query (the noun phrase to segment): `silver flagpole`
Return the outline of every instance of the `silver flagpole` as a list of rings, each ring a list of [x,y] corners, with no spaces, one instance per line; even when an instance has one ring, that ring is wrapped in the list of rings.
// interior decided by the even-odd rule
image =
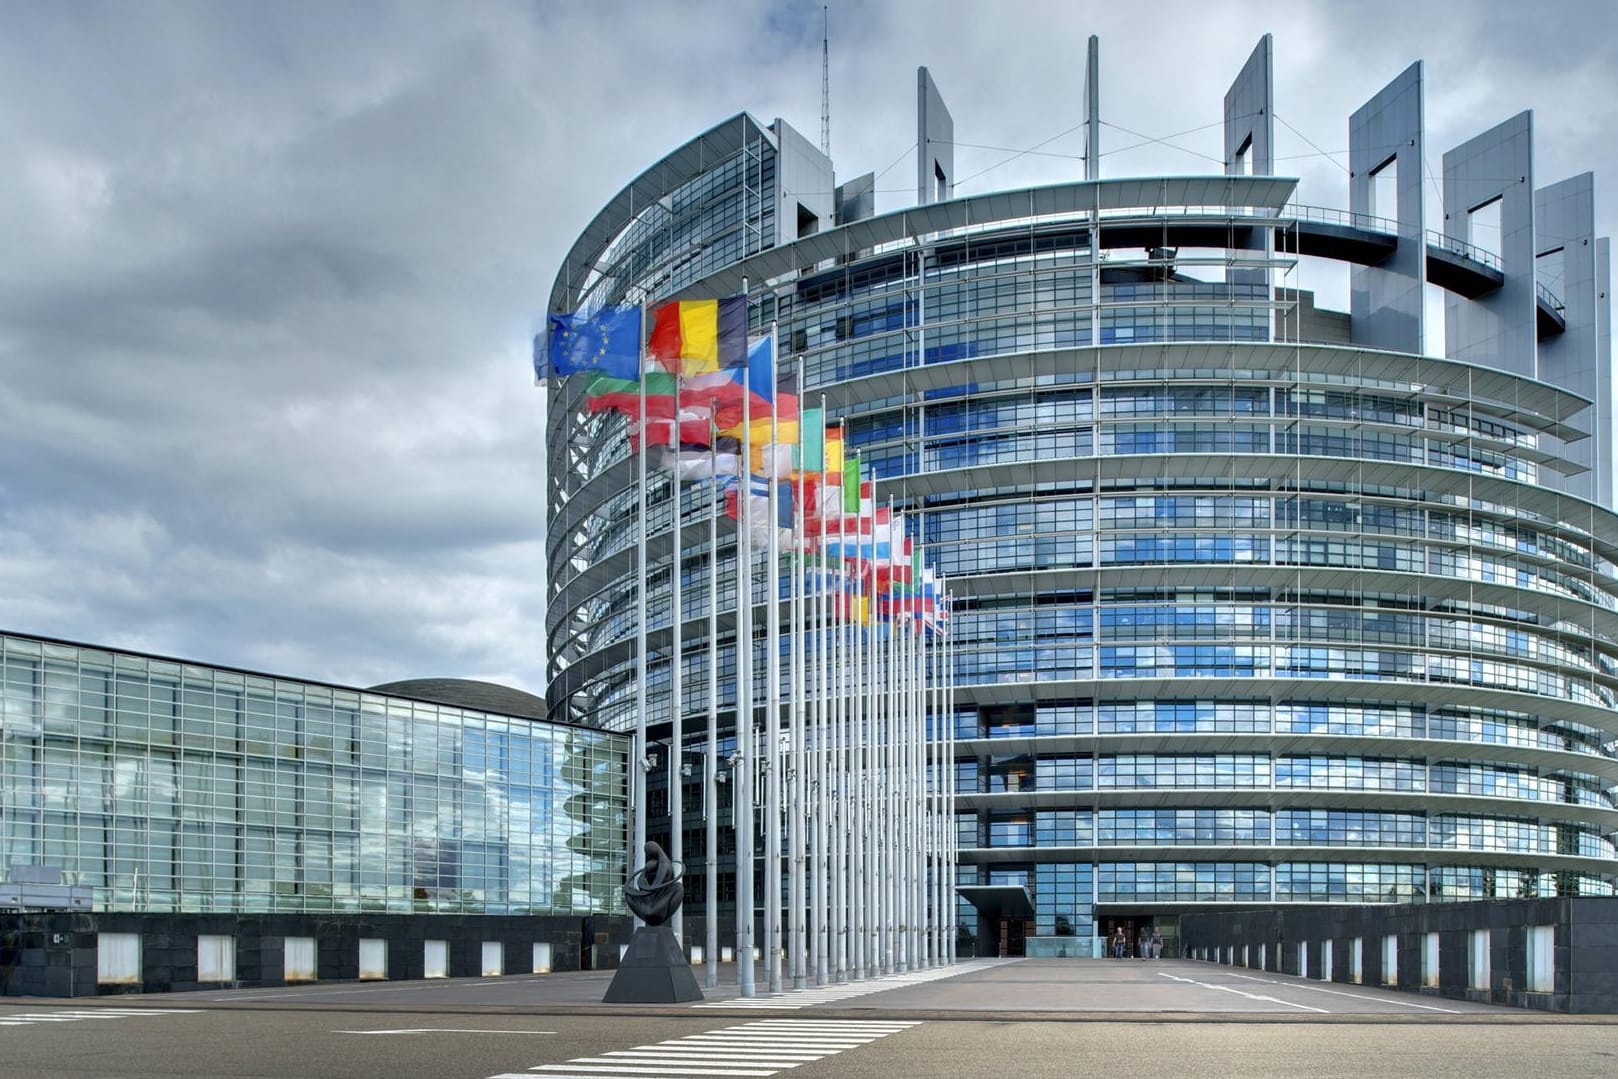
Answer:
[[[633,786],[633,835],[629,853],[629,868],[632,872],[642,857],[647,836],[646,801],[647,714],[648,700],[647,633],[648,602],[647,532],[646,395],[646,306],[642,300],[637,370],[639,442],[640,451],[637,455],[637,534],[636,585],[637,625],[636,664],[637,696],[635,719],[634,756],[631,771]],[[632,922],[637,929],[645,923],[636,915]]]
[[[864,627],[863,613],[864,583],[857,557],[851,566],[846,556],[847,526],[845,517],[840,523],[840,557],[847,575],[852,606],[845,657],[845,711],[844,732],[848,850],[848,866],[846,874],[849,977],[856,979],[867,978],[865,937],[867,866],[865,860],[865,840],[862,754],[865,747],[861,726],[864,715],[865,694],[863,689]],[[853,499],[858,503],[860,470],[856,469]],[[856,539],[859,525],[859,512],[856,508],[854,523]],[[847,502],[847,474],[845,470],[845,511]],[[847,450],[845,426],[845,455]]]
[[[936,851],[936,821],[937,782],[940,771],[937,753],[937,717],[933,643],[927,631],[924,617],[920,640],[923,687],[923,735],[925,739],[926,780],[924,826],[924,865],[926,890],[923,899],[927,917],[925,943],[928,968],[936,966],[939,960],[937,926],[940,907],[936,901],[938,886]],[[916,585],[918,602],[925,608],[924,585],[920,580]]]
[[[906,601],[911,607],[909,623],[910,631],[912,703],[912,828],[912,953],[916,965],[925,969],[931,966],[927,953],[926,833],[927,827],[926,800],[927,772],[924,629],[920,608],[920,581],[915,579],[915,559],[910,559],[912,583]]]
[[[754,768],[753,723],[752,572],[749,504],[751,500],[751,417],[750,362],[743,361],[743,427],[737,504],[736,557],[737,618],[736,649],[737,685],[736,732],[738,760],[732,777],[736,810],[735,836],[737,875],[736,902],[736,958],[740,994],[745,998],[755,996],[754,923],[754,842],[753,782]],[[748,295],[744,281],[743,294]]]
[[[828,622],[831,662],[828,672],[829,700],[831,707],[831,783],[834,789],[834,814],[831,831],[832,934],[830,938],[834,982],[846,982],[849,977],[849,864],[850,838],[846,749],[848,619],[847,614],[849,598],[843,566],[842,551],[844,478],[840,459],[837,489],[837,569],[832,578],[837,593],[831,599],[831,611]],[[840,458],[847,451],[840,430],[839,435]],[[823,559],[823,569],[827,568],[828,559]]]
[[[790,971],[794,990],[806,988],[805,884],[804,873],[805,845],[805,784],[808,778],[805,734],[804,681],[805,649],[803,588],[804,584],[801,517],[801,466],[802,444],[802,372],[799,364],[795,377],[798,413],[797,462],[788,489],[792,499],[792,581],[790,627],[790,709],[791,782],[788,796],[789,836],[788,890],[790,901]]]
[[[827,886],[829,869],[827,838],[830,800],[827,735],[827,657],[826,590],[824,550],[824,515],[820,504],[825,492],[826,454],[825,398],[822,394],[819,416],[820,428],[819,437],[820,455],[816,493],[816,527],[814,540],[805,539],[806,548],[812,542],[818,554],[812,610],[815,627],[815,662],[813,670],[815,792],[811,902],[814,913],[813,960],[816,986],[823,986],[829,983],[828,951],[830,943],[831,913]],[[800,423],[802,398],[800,393]]]
[[[779,488],[773,461],[766,461],[768,533],[766,576],[766,669],[765,762],[766,768],[764,933],[767,950],[766,959],[769,993],[782,993],[781,864],[781,825],[782,809],[780,733],[780,565],[778,514]],[[778,438],[778,416],[776,386],[770,385],[770,455],[775,455]],[[771,380],[775,382],[775,325],[771,323]]]
[[[882,883],[885,915],[883,924],[885,965],[888,973],[902,972],[902,924],[900,904],[904,871],[902,837],[904,769],[902,732],[900,708],[902,701],[899,677],[899,643],[891,609],[892,567],[890,542],[888,595],[884,596],[890,608],[884,643],[884,703],[885,726],[883,741],[886,766],[881,774],[885,800],[884,825],[884,873]],[[876,555],[877,525],[872,523],[873,559]],[[887,507],[891,541],[892,499],[889,495]]]
[[[894,652],[896,657],[895,687],[899,736],[895,740],[900,763],[900,784],[896,791],[900,810],[895,814],[899,837],[896,855],[900,864],[896,876],[897,898],[898,968],[903,972],[918,967],[911,945],[913,865],[912,809],[914,764],[911,750],[913,741],[911,707],[912,684],[909,674],[910,654],[906,620],[903,616],[902,598],[897,589],[898,554],[902,553],[902,543],[896,550],[894,541],[899,531],[898,519],[890,512],[890,604],[894,609],[891,631],[896,637]]]
[[[939,599],[935,588],[934,603],[934,632],[927,639],[928,658],[929,704],[931,715],[931,732],[930,747],[932,758],[930,858],[932,870],[932,893],[930,900],[931,957],[934,965],[942,965],[946,958],[943,930],[945,918],[945,895],[943,866],[944,816],[943,812],[944,784],[953,782],[953,769],[943,754],[945,715],[942,708],[940,647],[937,632]]]
[[[880,645],[874,619],[875,580],[874,559],[861,567],[872,616],[868,622],[866,668],[862,695],[865,711],[861,732],[863,762],[861,790],[865,813],[863,832],[866,856],[864,870],[865,969],[867,978],[877,976],[883,968],[880,934],[882,916],[881,897],[881,830],[879,776],[881,760],[880,719],[878,698]],[[863,558],[865,536],[874,528],[875,516],[876,480],[872,480],[871,512],[867,521],[862,474],[857,545]]]
[[[909,839],[909,946],[912,968],[921,970],[927,966],[924,951],[925,894],[924,825],[925,737],[922,703],[923,684],[919,667],[921,653],[918,635],[921,627],[916,608],[919,583],[914,580],[903,596],[907,611],[906,628],[909,736],[906,746],[910,756]],[[907,559],[906,571],[914,578],[913,560]]]
[[[949,619],[941,623],[946,634],[944,641],[944,704],[946,719],[946,758],[951,778],[947,785],[946,810],[945,862],[946,872],[945,884],[947,905],[946,937],[948,960],[953,964],[958,958],[958,904],[956,894],[959,830],[957,825],[956,786],[953,777],[956,732],[955,717],[955,657],[956,643],[952,608],[942,578],[938,587],[946,600],[945,609]]]
[[[718,518],[720,510],[721,492],[718,476],[717,434],[712,404],[709,416],[709,446],[711,494],[708,534],[708,606],[707,645],[708,649],[707,716],[703,770],[705,850],[704,897],[704,986],[711,990],[719,985],[718,848],[717,758],[718,752]]]
[[[670,436],[671,478],[671,529],[670,694],[671,744],[667,757],[667,777],[670,818],[670,859],[683,868],[684,858],[683,835],[683,767],[684,763],[683,698],[683,546],[682,528],[683,503],[680,473],[680,373],[676,372],[674,379],[674,397]],[[684,953],[689,956],[684,936],[683,909],[677,909],[671,919],[671,927]]]

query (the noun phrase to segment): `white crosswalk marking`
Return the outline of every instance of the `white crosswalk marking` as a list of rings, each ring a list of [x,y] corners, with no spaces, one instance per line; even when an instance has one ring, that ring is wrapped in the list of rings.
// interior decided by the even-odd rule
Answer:
[[[1021,960],[1015,959],[983,959],[902,974],[800,990],[789,990],[779,995],[764,995],[707,1002],[693,1006],[702,1009],[797,1009],[835,1002],[974,972]]]
[[[598,1056],[582,1057],[559,1063],[538,1065],[523,1073],[502,1073],[489,1079],[644,1079],[649,1076],[760,1079],[911,1029],[919,1022],[850,1020],[823,1021],[791,1018],[769,1019],[673,1039],[629,1049],[607,1051]]]
[[[40,1012],[0,1013],[0,1026],[25,1026],[37,1024],[67,1023],[85,1021],[138,1018],[197,1013],[197,1009],[94,1008],[90,1009],[64,1009]]]

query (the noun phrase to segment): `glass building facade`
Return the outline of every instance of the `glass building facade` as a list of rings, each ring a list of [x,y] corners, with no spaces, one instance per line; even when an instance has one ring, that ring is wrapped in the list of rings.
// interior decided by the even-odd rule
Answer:
[[[1297,205],[1294,180],[1257,175],[1101,180],[940,200],[794,236],[743,220],[760,249],[691,277],[645,237],[657,214],[613,203],[580,239],[552,294],[552,310],[749,291],[755,333],[777,323],[784,360],[836,418],[953,592],[954,782],[961,885],[1025,885],[1038,912],[1017,936],[1096,935],[1101,920],[1225,906],[1613,894],[1618,870],[1618,517],[1589,474],[1611,446],[1610,408],[1557,376],[1546,359],[1582,313],[1544,285],[1530,286],[1525,353],[1502,334],[1492,360],[1453,345],[1443,356],[1356,339],[1371,318],[1319,310],[1300,284],[1300,256],[1345,276],[1382,264],[1399,243],[1423,252],[1458,319],[1514,280],[1510,259],[1364,215]],[[621,419],[583,415],[578,387],[563,384],[550,396],[551,713],[620,730],[633,725],[636,486]],[[708,550],[704,489],[682,492],[683,551],[669,549],[670,488],[654,476],[650,492],[651,718],[668,717],[669,578],[683,574],[686,729],[707,713],[707,560],[729,567],[728,537]],[[631,184],[699,191],[718,164],[699,162],[686,146]],[[781,133],[742,116],[690,144],[725,134],[742,156]],[[571,268],[634,239],[649,260],[589,277]],[[718,645],[721,713],[734,707],[734,648],[725,625]],[[735,609],[735,573],[724,572],[719,605]],[[959,923],[972,934],[980,919],[963,898]]]
[[[627,739],[611,733],[389,695],[27,637],[0,635],[0,864],[60,868],[65,884],[92,889],[96,911],[253,913],[394,912],[581,915],[618,912],[624,856]]]

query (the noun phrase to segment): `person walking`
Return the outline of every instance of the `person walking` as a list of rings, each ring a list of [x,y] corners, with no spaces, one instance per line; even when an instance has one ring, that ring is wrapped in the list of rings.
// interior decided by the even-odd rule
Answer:
[[[1127,949],[1127,940],[1123,926],[1118,926],[1115,930],[1112,940],[1112,952],[1115,959],[1125,958]]]
[[[1153,959],[1161,959],[1163,940],[1160,929],[1154,926],[1152,930],[1151,939],[1151,953]]]

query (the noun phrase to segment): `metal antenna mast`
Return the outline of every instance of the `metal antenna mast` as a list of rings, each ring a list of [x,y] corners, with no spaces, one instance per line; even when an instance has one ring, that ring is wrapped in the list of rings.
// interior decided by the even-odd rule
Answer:
[[[821,117],[822,121],[820,147],[824,155],[830,158],[830,117],[829,94],[829,5],[823,5],[822,95],[822,103]]]

